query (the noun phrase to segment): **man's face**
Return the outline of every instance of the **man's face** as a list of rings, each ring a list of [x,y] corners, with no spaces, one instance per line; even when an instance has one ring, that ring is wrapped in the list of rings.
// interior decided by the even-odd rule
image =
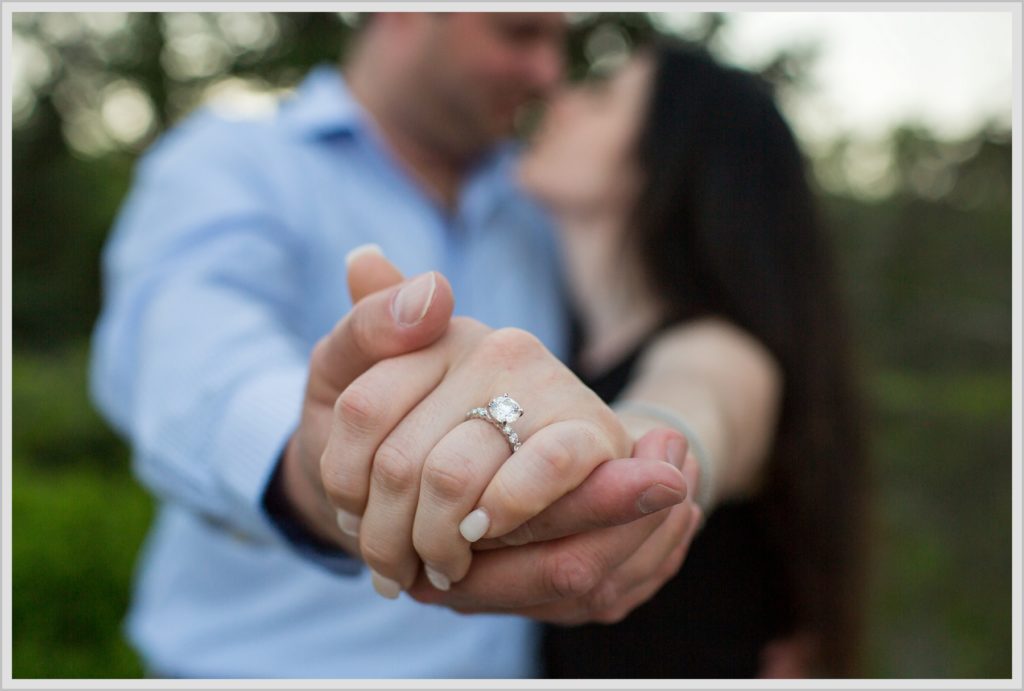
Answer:
[[[487,148],[513,131],[517,115],[526,104],[547,96],[560,81],[563,73],[566,21],[563,13],[434,13],[419,16],[419,44],[409,89],[418,95],[409,105],[418,108],[422,123],[445,145],[458,147],[469,155]]]

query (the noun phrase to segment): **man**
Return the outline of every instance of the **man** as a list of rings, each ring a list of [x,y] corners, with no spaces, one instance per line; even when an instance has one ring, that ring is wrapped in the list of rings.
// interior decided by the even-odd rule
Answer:
[[[203,113],[171,132],[145,157],[105,257],[106,297],[94,344],[93,395],[114,425],[132,441],[137,475],[163,502],[142,562],[127,631],[154,673],[181,676],[397,677],[517,677],[537,674],[535,620],[565,622],[618,619],[649,596],[678,568],[700,514],[693,504],[698,468],[678,433],[653,431],[659,421],[631,419],[629,429],[571,378],[548,388],[567,345],[555,245],[543,217],[512,185],[507,172],[514,153],[501,145],[522,105],[549,92],[560,81],[564,18],[557,14],[378,14],[363,31],[342,76],[332,69],[316,70],[272,121],[228,122]],[[516,396],[543,390],[563,410],[588,410],[587,429],[570,432],[594,442],[558,467],[595,470],[588,478],[555,475],[544,488],[555,504],[504,540],[537,548],[501,549],[500,536],[544,508],[526,491],[509,495],[489,525],[472,527],[470,540],[485,536],[467,574],[425,580],[410,544],[396,544],[386,521],[357,513],[400,504],[406,514],[429,467],[419,452],[397,474],[395,447],[385,456],[379,423],[404,381],[397,378],[372,400],[359,397],[353,383],[377,363],[422,349],[445,358],[474,354],[460,371],[482,377],[500,366],[522,374]],[[497,454],[502,436],[481,424],[479,441]],[[370,252],[349,253],[369,241],[382,247],[397,269]],[[338,474],[354,461],[365,463],[366,477]],[[414,447],[439,429],[422,428],[405,440]],[[449,323],[456,295],[459,312],[473,319]],[[630,455],[657,460],[601,463]]]

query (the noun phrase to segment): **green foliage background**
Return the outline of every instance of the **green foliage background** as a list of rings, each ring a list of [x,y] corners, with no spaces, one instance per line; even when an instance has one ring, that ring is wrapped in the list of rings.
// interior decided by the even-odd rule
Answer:
[[[259,87],[290,87],[313,64],[337,59],[353,29],[354,17],[334,14],[249,15],[251,22],[210,14],[57,15],[15,14],[16,50],[26,50],[47,68],[34,70],[31,98],[16,99],[13,150],[13,340],[13,673],[15,677],[130,677],[142,674],[140,663],[120,636],[134,561],[153,512],[152,499],[131,480],[129,453],[92,409],[86,392],[87,339],[99,306],[99,254],[114,213],[129,184],[133,160],[154,137],[197,105],[205,89],[229,74]],[[870,624],[869,675],[887,677],[1009,677],[1011,660],[1011,380],[1011,293],[1010,141],[1008,133],[993,125],[959,141],[941,141],[911,123],[890,133],[891,162],[880,185],[866,192],[846,175],[856,141],[840,140],[812,160],[854,314],[871,406],[876,517]],[[639,13],[576,16],[569,46],[571,73],[579,77],[601,60],[593,44],[626,44],[661,27],[657,19]],[[103,95],[126,85],[146,95],[154,122],[146,133],[127,142],[102,128]],[[762,67],[783,95],[800,91],[813,50],[779,54]],[[710,14],[686,38],[710,46],[729,16]],[[204,36],[206,61],[182,62],[182,42]]]

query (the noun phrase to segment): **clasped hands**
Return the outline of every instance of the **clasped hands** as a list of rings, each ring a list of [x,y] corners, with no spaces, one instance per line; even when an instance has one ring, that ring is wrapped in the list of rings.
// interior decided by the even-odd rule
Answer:
[[[381,254],[367,251],[350,255],[348,275],[354,308],[313,349],[301,422],[286,448],[282,477],[288,501],[310,530],[362,559],[373,572],[374,585],[383,596],[396,597],[402,589],[419,601],[444,605],[461,612],[505,612],[559,624],[618,621],[651,596],[679,569],[702,515],[694,502],[699,469],[681,433],[656,428],[634,441],[613,412],[533,336],[516,328],[493,330],[474,320],[452,316],[454,301],[449,283],[435,271],[407,280]],[[485,421],[466,419],[466,412],[508,391],[527,411],[514,425],[524,443],[513,455],[503,434]]]

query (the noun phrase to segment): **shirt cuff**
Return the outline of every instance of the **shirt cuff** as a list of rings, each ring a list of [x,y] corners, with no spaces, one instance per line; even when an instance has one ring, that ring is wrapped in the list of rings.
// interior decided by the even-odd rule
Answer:
[[[263,507],[268,517],[293,550],[305,559],[337,575],[354,576],[361,572],[364,563],[339,547],[321,539],[310,531],[298,520],[283,490],[282,465],[279,459],[263,498]]]

